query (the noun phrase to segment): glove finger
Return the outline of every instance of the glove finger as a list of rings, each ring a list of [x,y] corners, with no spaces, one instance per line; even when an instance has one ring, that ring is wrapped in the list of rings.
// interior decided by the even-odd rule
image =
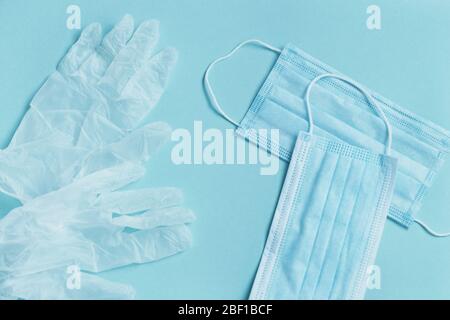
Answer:
[[[77,300],[100,299],[133,299],[135,296],[135,290],[129,285],[113,282],[102,278],[101,277],[76,270],[72,271],[69,267],[64,267],[17,277],[11,277],[5,281],[0,286],[0,295],[4,295],[11,298],[31,300]]]
[[[22,147],[0,152],[0,191],[27,203],[33,199],[33,204],[37,206],[55,199],[57,204],[61,202],[61,197],[66,201],[73,201],[70,205],[75,205],[77,200],[84,198],[91,194],[115,190],[137,180],[144,175],[145,169],[137,163],[136,158],[129,161],[123,158],[113,162],[107,162],[108,158],[102,158],[101,154],[97,157],[86,158],[87,154],[85,150],[78,148],[68,148],[64,146],[53,146],[43,141],[32,145],[28,144],[26,150]],[[142,150],[143,157],[148,156],[154,150],[150,144],[152,140],[149,138],[143,142],[149,143]],[[55,172],[60,173],[55,176]]]
[[[180,205],[183,201],[183,194],[180,189],[167,187],[168,188],[149,188],[126,191],[119,191],[102,194],[100,198],[100,207],[104,208],[116,214],[122,215],[140,212],[148,210],[166,208]]]
[[[101,40],[101,25],[97,23],[93,23],[86,27],[82,32],[77,42],[70,48],[68,52],[63,58],[59,64],[57,68],[60,72],[66,75],[70,75],[77,71],[82,64],[88,57],[94,53],[95,49],[99,44]]]
[[[148,230],[143,230],[132,233],[126,233],[124,232],[116,234],[117,239],[110,239],[101,244],[94,243],[94,251],[92,256],[95,260],[90,266],[86,266],[86,271],[99,272],[136,263],[146,263],[162,259],[186,250],[192,244],[192,236],[188,227],[183,225],[163,227]]]
[[[28,231],[28,235],[17,240],[11,240],[3,243],[0,247],[2,250],[0,254],[0,282],[4,279],[10,276],[24,276],[38,272],[56,268],[74,263],[76,258],[86,256],[90,249],[90,244],[73,237],[63,236],[57,232],[53,234],[49,230],[42,232],[35,226],[31,226]],[[89,256],[83,260],[89,260]]]
[[[96,85],[103,75],[113,60],[126,45],[132,34],[134,29],[134,23],[133,18],[129,15],[125,15],[122,19],[104,38],[101,44],[97,49],[94,54],[89,57],[83,64],[80,69],[80,74],[84,82],[92,85]]]
[[[149,20],[142,23],[138,28],[131,39],[115,58],[106,71],[106,72],[100,83],[100,85],[104,91],[114,96],[118,95],[129,80],[135,73],[145,60],[149,58],[159,39],[159,22],[155,20]]]
[[[132,59],[136,66],[140,66],[142,62],[148,59],[152,56],[154,48],[155,48],[159,40],[159,28],[160,24],[158,20],[148,20],[141,23],[131,39],[117,57],[118,60],[123,57],[124,58]]]
[[[127,84],[126,88],[119,99],[107,105],[97,105],[96,111],[89,114],[81,130],[80,135],[79,144],[89,146],[91,140],[95,144],[102,145],[116,141],[118,135],[122,134],[122,131],[134,129],[139,123],[151,110],[157,103],[162,95],[168,80],[169,74],[175,63],[177,54],[174,49],[166,49],[161,52],[151,59],[147,61],[143,67],[132,78]],[[100,85],[108,96],[115,93],[107,92],[109,84],[103,82]]]
[[[121,99],[128,101],[141,106],[140,116],[143,117],[157,104],[163,93],[168,82],[169,76],[176,63],[178,56],[177,51],[173,48],[168,48],[163,50],[147,61],[135,75],[130,80],[125,87],[121,94]]]
[[[128,162],[123,162],[122,164],[107,168],[93,173],[87,176],[80,178],[66,188],[64,188],[66,192],[69,190],[69,192],[83,191],[86,193],[101,193],[116,190],[129,184],[143,177],[145,173],[145,168],[139,164]]]
[[[134,30],[134,20],[131,15],[127,14],[118,22],[108,34],[104,37],[99,49],[99,52],[106,55],[110,62],[120,51],[120,50],[126,46],[126,44],[132,35]]]
[[[177,225],[194,222],[195,216],[192,210],[181,207],[171,207],[162,209],[148,210],[141,214],[129,216],[130,215],[124,215],[113,218],[112,223],[119,226],[132,228],[141,230],[148,229],[152,229],[157,227]]]
[[[59,189],[45,194],[26,203],[27,209],[51,208],[52,209],[58,208],[60,210],[65,207],[75,209],[82,209],[87,208],[93,204],[98,194],[109,192],[119,189],[143,177],[145,173],[145,168],[141,165],[129,162],[121,162],[123,163],[99,170],[85,176],[78,176],[74,178],[74,182]]]

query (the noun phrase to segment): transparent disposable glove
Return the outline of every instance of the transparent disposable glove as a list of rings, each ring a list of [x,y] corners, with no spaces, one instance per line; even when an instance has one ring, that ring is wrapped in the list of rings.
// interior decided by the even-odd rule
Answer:
[[[121,165],[98,171],[54,192],[41,196],[10,212],[0,223],[0,279],[6,280],[69,265],[78,265],[82,271],[99,272],[131,264],[150,262],[179,253],[191,245],[191,234],[186,224],[192,222],[195,218],[191,210],[182,207],[182,192],[174,188],[152,188],[124,191],[114,191],[140,178],[144,173],[143,167],[129,163]]]
[[[34,300],[88,300],[92,299],[101,300],[109,299],[120,300],[125,300],[134,299],[135,295],[135,291],[132,286],[106,280],[96,275],[84,272],[80,272],[76,274],[72,273],[71,269],[72,265],[67,267],[61,267],[31,274],[18,276],[11,276],[7,279],[0,282],[0,300],[15,300],[19,299]],[[74,276],[74,281],[70,278]]]
[[[177,54],[174,48],[167,48],[153,55],[159,36],[159,23],[154,20],[147,21],[141,24],[133,34],[134,26],[132,17],[127,14],[102,40],[100,24],[94,23],[84,29],[79,38],[59,64],[57,69],[47,80],[32,100],[30,107],[7,149],[0,152],[0,190],[24,202],[68,184],[82,176],[125,161],[146,161],[150,155],[169,135],[170,127],[164,123],[154,123],[138,128],[140,122],[158,102],[166,86],[169,74],[177,59]]]

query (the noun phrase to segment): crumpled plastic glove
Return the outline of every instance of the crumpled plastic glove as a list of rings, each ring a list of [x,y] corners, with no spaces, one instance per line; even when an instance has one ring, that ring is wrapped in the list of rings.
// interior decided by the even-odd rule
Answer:
[[[89,300],[93,299],[100,300],[127,300],[134,299],[136,294],[132,286],[125,284],[109,281],[96,275],[84,272],[80,272],[77,276],[79,277],[79,286],[69,286],[70,278],[67,267],[60,267],[42,272],[19,276],[12,276],[5,280],[0,282],[0,300],[16,300],[20,299],[31,300]]]
[[[32,100],[30,107],[7,149],[0,152],[0,190],[24,202],[68,184],[75,179],[98,170],[127,161],[146,161],[151,154],[170,135],[170,127],[164,123],[150,124],[137,129],[140,122],[158,102],[166,86],[169,75],[177,59],[177,51],[170,47],[153,55],[159,36],[159,22],[152,20],[143,22],[133,34],[134,24],[132,16],[126,15],[102,40],[101,27],[97,22],[85,28],[79,38],[59,64],[57,69],[47,80]]]
[[[12,211],[0,221],[0,282],[22,277],[31,274],[69,265],[78,265],[82,271],[99,272],[136,263],[145,263],[161,259],[183,251],[190,246],[192,239],[187,224],[193,222],[195,217],[192,211],[181,206],[183,200],[181,191],[174,188],[151,188],[123,191],[116,190],[142,177],[145,171],[143,167],[129,162],[121,165],[99,171],[82,178],[70,185],[32,200]]]

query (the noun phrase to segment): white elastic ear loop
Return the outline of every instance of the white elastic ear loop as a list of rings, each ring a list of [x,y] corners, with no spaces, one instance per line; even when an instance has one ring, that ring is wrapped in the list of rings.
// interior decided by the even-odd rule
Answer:
[[[318,76],[312,80],[309,84],[305,94],[306,107],[308,115],[309,123],[309,133],[312,134],[314,125],[313,122],[310,103],[310,92],[314,84],[324,78],[335,78],[343,81],[349,84],[359,90],[368,100],[371,105],[375,110],[379,116],[384,122],[387,130],[387,134],[385,152],[386,155],[390,155],[391,151],[392,139],[392,130],[389,122],[384,112],[375,101],[372,96],[361,87],[357,83],[350,79],[339,75],[330,73],[326,73]]]
[[[450,236],[450,232],[446,233],[439,233],[433,230],[427,225],[425,223],[418,219],[414,219],[414,222],[421,226],[423,229],[431,235],[435,237],[448,237]]]
[[[281,53],[281,50],[266,43],[262,41],[255,39],[248,39],[250,40],[243,41],[227,54],[224,56],[218,58],[211,63],[207,68],[204,75],[204,85],[206,89],[207,94],[211,104],[218,113],[225,119],[239,128],[239,122],[235,121],[231,117],[227,115],[218,102],[216,97],[211,87],[209,80],[209,74],[211,70],[216,64],[229,58],[233,55],[242,47],[249,44],[255,44],[272,51],[276,53]]]

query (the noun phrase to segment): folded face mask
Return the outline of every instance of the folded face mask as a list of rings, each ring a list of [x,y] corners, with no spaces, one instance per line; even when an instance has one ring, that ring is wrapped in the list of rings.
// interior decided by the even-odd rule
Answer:
[[[308,127],[304,96],[308,84],[316,77],[322,74],[329,73],[341,75],[338,71],[310,56],[289,43],[282,51],[258,40],[250,40],[242,43],[227,55],[213,62],[205,74],[205,85],[212,104],[226,119],[238,126],[237,133],[252,142],[263,146],[271,146],[271,152],[276,154],[283,160],[290,161],[299,130],[306,131]],[[374,92],[366,89],[383,111],[392,126],[392,156],[398,159],[398,172],[394,194],[389,210],[389,217],[404,226],[409,227],[413,221],[421,222],[413,218],[420,208],[425,192],[431,187],[433,180],[443,163],[446,155],[450,149],[450,133],[431,122],[421,118]],[[383,121],[371,112],[366,97],[353,87],[335,78],[328,78],[319,83],[312,94],[311,107],[314,111],[316,135],[330,140],[368,149],[374,152],[382,153],[385,130]],[[235,121],[224,113],[213,94],[208,79],[210,69],[216,63],[228,58],[244,45],[250,43],[257,44],[280,54],[278,59],[246,114],[240,122]],[[265,137],[258,137],[259,129],[280,129],[279,141],[262,141]]]
[[[387,129],[386,154],[381,154],[316,135],[313,131],[314,126],[308,97],[306,104],[310,121],[310,132],[300,132],[291,159],[288,171],[250,297],[256,299],[363,299],[366,288],[368,269],[374,263],[379,242],[381,238],[393,192],[397,167],[397,160],[389,155],[391,151],[391,128],[383,113],[368,95],[367,97],[373,102],[373,106],[385,122]],[[321,79],[333,77],[352,85],[351,81],[336,75],[324,74],[311,81],[310,88]],[[306,94],[309,97],[309,88]]]

